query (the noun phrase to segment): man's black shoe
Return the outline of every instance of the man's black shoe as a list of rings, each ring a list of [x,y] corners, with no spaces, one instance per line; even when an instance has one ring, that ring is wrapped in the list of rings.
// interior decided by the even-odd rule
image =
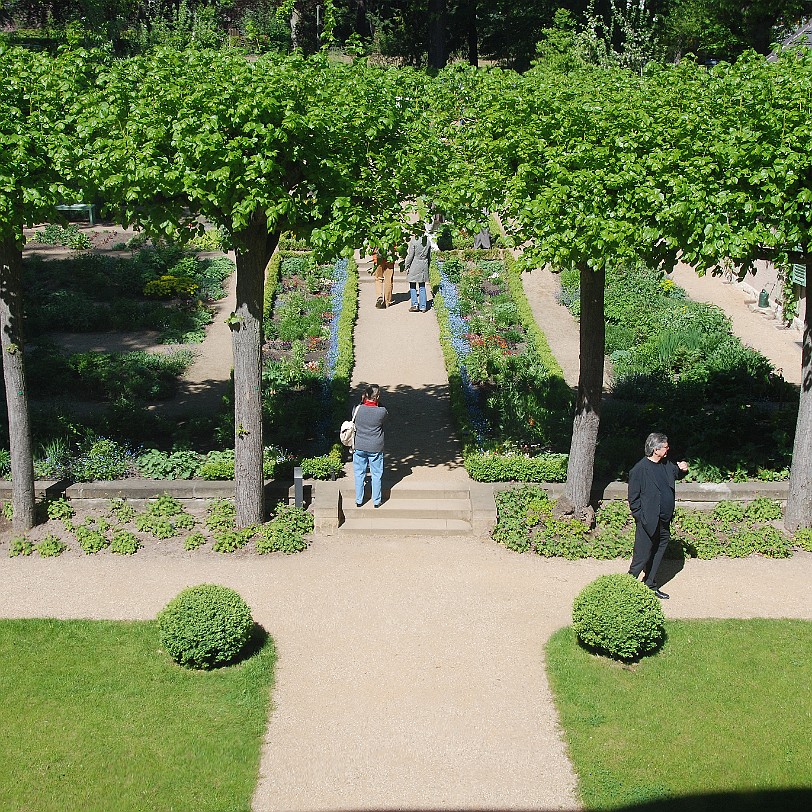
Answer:
[[[376,308],[380,309],[384,309],[385,308],[385,304],[383,298],[378,298],[376,302]]]
[[[669,599],[669,595],[657,588],[652,588],[655,596],[662,600]]]

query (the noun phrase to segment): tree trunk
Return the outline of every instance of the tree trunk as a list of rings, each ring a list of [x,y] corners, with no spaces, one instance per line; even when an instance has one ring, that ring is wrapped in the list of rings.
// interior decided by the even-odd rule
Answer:
[[[583,264],[580,268],[580,368],[578,392],[564,498],[569,510],[577,516],[583,514],[589,505],[593,478],[594,463],[599,425],[603,382],[605,339],[604,307],[605,269],[593,270]]]
[[[468,5],[467,37],[468,55],[468,61],[471,66],[478,67],[478,38],[477,15],[477,0],[469,0]]]
[[[13,527],[15,531],[24,532],[32,528],[35,520],[35,505],[32,442],[25,377],[22,319],[22,261],[21,252],[14,238],[8,237],[0,240],[0,331],[10,444],[12,485]]]
[[[429,67],[438,70],[443,68],[447,63],[445,28],[446,24],[446,0],[428,0],[428,22],[429,28],[428,61]]]
[[[264,491],[261,380],[262,362],[261,351],[265,271],[279,235],[268,236],[266,218],[263,213],[256,213],[245,230],[234,235],[237,268],[236,309],[231,319],[232,341],[234,365],[234,381],[236,517],[238,528],[261,523],[264,519]]]
[[[303,50],[302,33],[302,14],[297,1],[291,9],[290,23],[291,31],[291,40],[293,49]]]
[[[812,255],[807,251],[805,255],[807,274],[802,355],[802,371],[798,414],[797,419],[785,520],[785,528],[792,533],[800,527],[808,528],[812,526],[812,291],[809,284],[809,274],[812,267]]]
[[[366,11],[366,0],[356,0],[355,32],[360,38],[365,39],[370,36],[370,29]]]

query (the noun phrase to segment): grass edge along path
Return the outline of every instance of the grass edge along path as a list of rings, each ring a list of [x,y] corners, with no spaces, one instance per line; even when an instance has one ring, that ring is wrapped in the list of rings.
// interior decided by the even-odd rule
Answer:
[[[770,794],[795,789],[779,802],[781,809],[807,808],[812,797],[812,684],[812,623],[804,620],[667,620],[667,640],[659,653],[631,665],[592,655],[578,645],[571,626],[555,632],[546,645],[547,671],[571,760],[578,776],[580,797],[586,809],[610,809],[641,803],[655,804],[681,799],[671,810],[780,808],[769,804]],[[728,806],[707,797],[714,793],[735,793]]]
[[[161,649],[156,621],[36,620],[0,620],[0,694],[0,727],[4,732],[0,746],[0,806],[3,810],[35,810],[45,812],[79,809],[89,812],[193,809],[197,812],[249,812],[258,774],[261,743],[266,729],[276,653],[271,639],[242,663],[208,672],[180,668]]]

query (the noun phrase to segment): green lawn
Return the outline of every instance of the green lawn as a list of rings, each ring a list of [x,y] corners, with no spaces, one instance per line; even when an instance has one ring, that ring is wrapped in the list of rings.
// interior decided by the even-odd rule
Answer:
[[[548,672],[571,756],[578,776],[581,798],[587,809],[600,809],[712,793],[806,789],[780,798],[747,794],[736,799],[686,799],[679,809],[812,808],[812,622],[784,620],[668,621],[668,639],[660,653],[629,666],[591,655],[577,645],[571,627],[558,631],[547,645]]]
[[[173,664],[161,649],[155,622],[118,622],[31,620],[5,620],[0,625],[0,808],[6,812],[41,812],[75,810],[107,812],[172,810],[201,812],[249,810],[258,772],[260,746],[267,720],[275,657],[271,640],[244,663],[211,672],[193,672]]]

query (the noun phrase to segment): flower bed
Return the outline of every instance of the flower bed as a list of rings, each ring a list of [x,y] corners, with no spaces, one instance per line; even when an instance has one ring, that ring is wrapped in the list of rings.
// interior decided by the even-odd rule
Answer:
[[[336,416],[342,413],[348,396],[349,374],[352,364],[351,332],[357,305],[357,269],[354,262],[342,258],[329,265],[317,265],[309,252],[281,251],[274,269],[269,268],[266,290],[265,331],[267,340],[263,350],[263,411],[268,439],[275,444],[291,449],[294,456],[322,455],[330,449],[337,433]],[[330,464],[330,473],[337,474],[341,465]],[[344,316],[345,307],[349,309],[348,318]],[[332,460],[341,457],[333,453]]]
[[[523,291],[521,281],[509,258],[469,259],[451,252],[443,254],[432,267],[432,281],[443,349],[451,386],[452,408],[464,443],[466,470],[478,481],[560,481],[565,478],[572,396],[542,334],[537,328]]]

